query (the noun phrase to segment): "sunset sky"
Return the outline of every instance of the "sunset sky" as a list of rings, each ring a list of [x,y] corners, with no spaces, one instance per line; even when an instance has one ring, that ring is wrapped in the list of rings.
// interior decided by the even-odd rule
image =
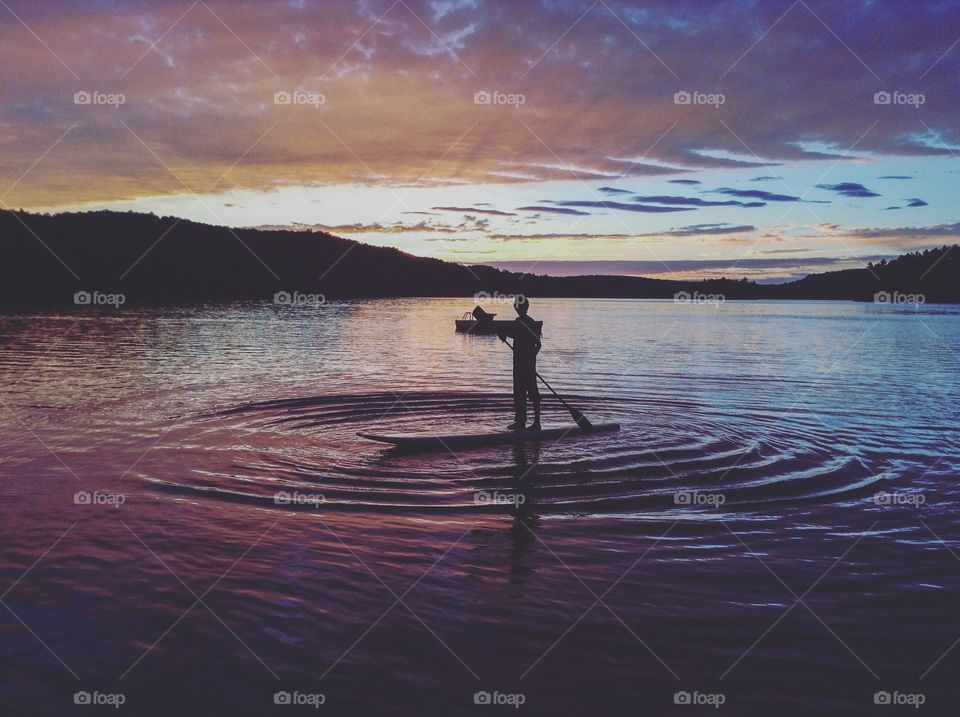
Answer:
[[[0,0],[0,207],[41,211],[132,209],[234,226],[315,227],[370,243],[455,261],[496,263],[540,273],[601,272],[683,277],[726,276],[780,280],[957,241],[960,230],[957,189],[960,178],[960,3],[944,1],[581,1],[483,0],[334,2],[176,1],[78,2]]]

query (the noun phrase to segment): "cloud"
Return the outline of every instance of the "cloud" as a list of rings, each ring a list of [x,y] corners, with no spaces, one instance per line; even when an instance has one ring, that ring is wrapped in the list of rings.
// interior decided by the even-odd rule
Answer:
[[[732,235],[752,232],[757,229],[752,225],[706,224],[697,224],[663,231],[632,234],[624,233],[607,234],[601,233],[585,233],[575,234],[565,233],[497,234],[493,235],[489,238],[503,241],[522,240],[614,240],[677,237],[695,237],[713,235]]]
[[[479,209],[475,207],[440,206],[439,206],[431,208],[434,210],[443,211],[458,212],[476,214],[482,214],[494,216],[516,216],[516,214],[511,212],[505,212],[500,210],[488,209]]]
[[[928,203],[921,199],[917,198],[913,198],[908,200],[905,206],[909,208],[914,208],[928,206]],[[894,210],[901,209],[904,207],[898,206],[890,206],[885,208],[885,210]]]
[[[722,206],[759,207],[765,206],[764,202],[755,202],[745,203],[733,200],[715,202],[696,198],[672,196],[634,196],[632,199],[637,202],[643,202],[656,203],[670,205],[684,205],[697,207]]]
[[[378,222],[368,223],[359,222],[334,225],[293,222],[286,225],[261,225],[253,228],[264,230],[277,230],[311,232],[322,232],[339,235],[346,234],[380,233],[384,234],[446,231],[449,227],[434,226],[425,222],[414,224],[404,224],[399,222],[391,224],[387,224]]]
[[[648,213],[664,213],[684,211],[693,211],[693,207],[671,207],[655,206],[640,204],[632,204],[610,201],[589,201],[567,200],[560,201],[540,200],[556,205],[567,207],[580,207],[612,209],[635,212]]]
[[[468,214],[464,216],[464,220],[459,231],[476,231],[487,232],[490,228],[490,219],[486,217],[479,217]]]
[[[359,222],[331,225],[319,223],[315,224],[295,222],[285,225],[262,225],[255,228],[267,230],[316,231],[338,235],[361,234],[455,234],[470,232],[484,232],[489,230],[489,218],[478,216],[474,213],[464,215],[463,220],[455,224],[425,220],[410,224],[401,222],[388,223],[376,222],[369,223]],[[421,214],[421,212],[406,212],[413,214]]]
[[[868,198],[881,196],[881,195],[868,189],[861,184],[849,182],[834,184],[820,184],[814,185],[818,188],[833,191],[847,197]]]
[[[671,183],[687,185],[698,185],[702,183],[702,182],[698,180],[688,179],[675,179],[673,180],[667,180]]]
[[[534,233],[530,234],[491,234],[488,238],[492,240],[505,241],[548,240],[593,240],[597,241],[606,240],[620,240],[637,238],[638,235],[627,234],[585,233]]]
[[[691,236],[714,235],[723,235],[745,233],[755,231],[756,227],[752,225],[707,224],[697,224],[659,233],[650,233],[646,236]]]
[[[557,214],[570,215],[589,216],[591,213],[570,208],[556,207],[528,206],[518,207],[516,211],[531,211],[552,213]]]
[[[609,194],[631,194],[631,191],[617,188],[609,187],[600,187],[598,191]]]
[[[757,254],[770,255],[802,253],[813,251],[813,248],[806,248],[794,247],[796,248],[782,249],[764,249],[756,251]]]
[[[903,175],[885,175],[878,177],[878,179],[885,180],[908,180],[914,177]]]
[[[730,188],[721,188],[712,191],[717,193],[746,198],[753,198],[773,202],[799,202],[804,201],[799,197],[788,195],[772,193],[762,190],[741,190]]]
[[[770,175],[762,175],[754,177],[749,181],[755,182],[759,182],[778,181],[782,178],[776,176]]]
[[[842,232],[843,236],[867,239],[887,239],[891,238],[898,239],[921,238],[953,239],[960,238],[960,222],[953,222],[924,227],[897,227],[875,228],[856,228]]]

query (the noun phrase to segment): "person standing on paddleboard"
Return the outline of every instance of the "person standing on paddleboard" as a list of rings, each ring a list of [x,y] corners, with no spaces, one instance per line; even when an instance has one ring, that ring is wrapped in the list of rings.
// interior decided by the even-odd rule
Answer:
[[[541,398],[538,386],[536,363],[537,355],[541,347],[540,325],[528,315],[529,301],[524,295],[518,295],[514,301],[514,307],[518,315],[510,334],[513,338],[513,394],[515,413],[515,420],[508,428],[512,430],[524,430],[527,413],[527,399],[532,403],[534,411],[534,421],[526,430],[541,430]],[[501,334],[499,338],[505,342],[505,336]]]

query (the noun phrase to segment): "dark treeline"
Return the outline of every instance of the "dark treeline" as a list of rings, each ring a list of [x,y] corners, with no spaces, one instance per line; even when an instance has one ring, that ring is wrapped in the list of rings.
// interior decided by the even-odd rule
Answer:
[[[480,291],[566,297],[672,298],[679,292],[723,295],[727,300],[767,298],[872,300],[877,291],[924,294],[927,302],[960,302],[960,258],[948,247],[909,254],[865,268],[818,274],[780,285],[761,285],[745,280],[676,281],[614,276],[549,277],[509,272],[485,266],[466,266],[434,259],[415,257],[395,249],[376,247],[322,233],[227,228],[139,213],[94,212],[51,215],[0,211],[0,303],[7,305],[37,304],[72,304],[76,291],[123,293],[126,304],[229,299],[269,299],[278,291],[324,294],[328,298],[403,296],[472,296]]]

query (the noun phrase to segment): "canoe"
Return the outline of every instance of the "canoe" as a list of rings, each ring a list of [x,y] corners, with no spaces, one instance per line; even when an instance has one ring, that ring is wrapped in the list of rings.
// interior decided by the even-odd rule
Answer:
[[[467,333],[477,335],[490,335],[501,334],[510,335],[516,325],[515,321],[509,320],[492,320],[478,321],[472,318],[468,319],[464,318],[455,320],[456,328],[456,332],[461,333]],[[542,321],[537,323],[542,331]]]
[[[512,335],[517,323],[513,320],[494,320],[496,314],[483,312],[479,307],[472,312],[465,312],[461,318],[455,320],[456,332],[461,333],[468,333],[476,335],[494,335],[499,334]],[[543,321],[536,321],[537,333],[542,333]]]
[[[620,425],[616,423],[593,424],[592,430],[585,430],[576,425],[572,426],[534,430],[438,435],[408,434],[404,435],[387,435],[359,432],[357,435],[366,439],[392,445],[399,448],[423,450],[437,450],[543,441],[588,436],[594,434],[620,430]]]

